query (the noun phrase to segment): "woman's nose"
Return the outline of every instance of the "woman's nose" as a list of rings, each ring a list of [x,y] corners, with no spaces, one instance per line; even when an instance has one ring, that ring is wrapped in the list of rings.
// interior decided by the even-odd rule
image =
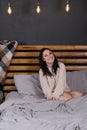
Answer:
[[[50,53],[48,56],[49,57],[51,57]]]

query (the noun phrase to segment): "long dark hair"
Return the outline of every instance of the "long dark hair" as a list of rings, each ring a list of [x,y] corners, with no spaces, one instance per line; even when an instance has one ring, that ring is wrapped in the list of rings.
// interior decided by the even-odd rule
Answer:
[[[52,70],[56,75],[57,71],[58,66],[59,67],[57,58],[53,52],[53,51],[48,48],[42,48],[40,51],[39,57],[39,61],[40,67],[42,70],[44,75],[47,75],[52,76],[52,74],[49,70],[46,63],[43,59],[43,52],[46,50],[48,50],[52,52],[54,56],[55,60],[54,58],[54,62],[52,68]]]

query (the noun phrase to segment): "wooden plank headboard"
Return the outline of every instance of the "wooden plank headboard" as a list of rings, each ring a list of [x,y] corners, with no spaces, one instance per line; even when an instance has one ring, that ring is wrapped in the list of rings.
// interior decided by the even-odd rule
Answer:
[[[5,96],[11,91],[16,90],[14,83],[13,76],[17,74],[26,74],[37,73],[39,68],[38,57],[40,49],[44,47],[52,49],[57,57],[58,57],[58,60],[64,63],[65,63],[67,71],[72,71],[76,70],[87,69],[87,46],[85,45],[18,45],[15,52],[9,67],[8,70],[6,77],[6,80],[4,86],[4,96]]]

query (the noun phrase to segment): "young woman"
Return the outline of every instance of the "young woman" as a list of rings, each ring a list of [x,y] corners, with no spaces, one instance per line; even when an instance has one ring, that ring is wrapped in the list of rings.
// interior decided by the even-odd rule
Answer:
[[[48,48],[44,48],[42,49],[41,49],[39,57],[40,68],[39,73],[39,77],[42,89],[45,96],[48,100],[57,100],[66,101],[71,99],[77,97],[83,96],[83,93],[75,91],[70,91],[70,89],[67,84],[66,81],[66,71],[65,66],[62,62],[58,62],[56,57],[52,51]]]

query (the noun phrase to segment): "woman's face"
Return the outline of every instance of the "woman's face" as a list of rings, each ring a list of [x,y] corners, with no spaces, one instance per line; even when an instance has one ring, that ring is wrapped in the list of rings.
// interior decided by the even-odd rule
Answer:
[[[47,49],[45,51],[44,49],[43,56],[42,54],[43,59],[46,63],[48,65],[52,65],[53,63],[55,58],[53,52]]]

